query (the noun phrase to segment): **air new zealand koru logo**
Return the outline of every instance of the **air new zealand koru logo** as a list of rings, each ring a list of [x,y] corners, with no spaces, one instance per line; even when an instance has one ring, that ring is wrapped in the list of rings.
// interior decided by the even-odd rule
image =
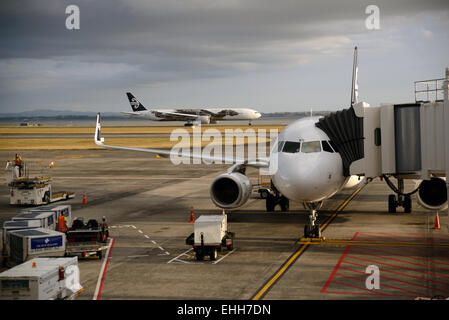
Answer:
[[[139,101],[138,101],[134,98],[133,97],[130,103],[133,109],[134,110],[135,110],[139,107],[140,103]]]

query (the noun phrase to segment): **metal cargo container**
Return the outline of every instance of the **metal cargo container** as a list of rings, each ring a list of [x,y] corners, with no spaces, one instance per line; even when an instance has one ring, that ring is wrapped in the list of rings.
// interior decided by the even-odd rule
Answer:
[[[66,237],[64,233],[42,228],[35,229],[13,231],[9,232],[10,259],[16,263],[21,263],[29,259],[40,255],[43,256],[61,256],[65,254],[66,241]]]
[[[67,219],[66,224],[69,229],[72,225],[71,206],[71,205],[56,205],[51,206],[48,206],[36,208],[29,210],[30,213],[37,212],[53,212],[55,213],[56,221],[57,222],[59,217],[62,215],[66,217]]]
[[[203,240],[203,245],[220,245],[222,241],[226,234],[227,228],[227,215],[202,215],[195,221],[194,226],[194,245],[201,245]]]
[[[56,216],[55,212],[44,212],[36,211],[38,212],[34,212],[24,213],[19,215],[12,218],[13,221],[35,220],[37,220],[41,221],[41,227],[44,228],[55,230],[56,226]]]
[[[35,258],[22,264],[8,270],[0,274],[0,300],[45,300],[64,299],[71,298],[83,291],[79,281],[79,277],[78,260],[76,256],[69,258]]]
[[[3,254],[9,256],[9,232],[11,231],[29,229],[33,229],[40,228],[41,226],[41,221],[37,220],[24,220],[22,221],[5,221],[3,225],[2,244],[3,242]]]

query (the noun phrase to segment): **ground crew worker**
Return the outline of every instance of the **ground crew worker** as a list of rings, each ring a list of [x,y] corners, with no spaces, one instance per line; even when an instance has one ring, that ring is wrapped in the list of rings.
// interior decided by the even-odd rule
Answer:
[[[15,158],[14,160],[15,164],[19,169],[19,177],[23,176],[22,175],[23,163],[23,161],[20,155],[19,154],[15,154]]]
[[[58,231],[64,233],[67,231],[66,221],[67,221],[66,217],[63,215],[62,215],[58,217]]]

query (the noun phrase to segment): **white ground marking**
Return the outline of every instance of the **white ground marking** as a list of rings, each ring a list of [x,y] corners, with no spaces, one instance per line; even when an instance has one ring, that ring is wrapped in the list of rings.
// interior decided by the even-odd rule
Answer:
[[[217,264],[218,263],[231,254],[235,251],[237,250],[235,249],[234,249],[222,257],[218,260],[214,261],[213,264]]]
[[[191,263],[183,260],[180,260],[179,257],[180,257],[187,254],[188,253],[194,249],[192,248],[191,248],[186,251],[182,253],[176,257],[167,262],[167,264],[174,263],[172,262],[176,261],[184,263],[189,264]]]
[[[119,225],[117,226],[110,226],[110,228],[130,228],[137,229],[136,226],[132,225]],[[158,246],[159,249],[165,252],[162,254],[158,254],[161,255],[170,255],[170,253],[160,246]],[[142,230],[138,229],[137,231],[142,234],[144,235],[145,238],[149,239],[151,238],[147,235],[143,234],[143,232]],[[156,241],[152,240],[151,241],[154,245],[158,245]],[[130,257],[132,257],[131,255]]]
[[[132,258],[145,257],[150,256],[148,255],[134,255],[132,256],[128,256],[128,258]]]

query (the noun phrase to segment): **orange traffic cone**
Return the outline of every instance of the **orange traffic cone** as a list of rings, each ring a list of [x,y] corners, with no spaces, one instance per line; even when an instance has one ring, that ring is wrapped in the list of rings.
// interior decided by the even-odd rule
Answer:
[[[441,229],[440,225],[439,220],[438,210],[437,209],[435,221],[435,225],[434,225],[433,229],[437,229],[437,230]]]
[[[194,213],[193,206],[191,208],[190,217],[190,221],[188,222],[193,223],[194,223],[195,219],[194,217]]]
[[[85,204],[83,205],[87,204],[87,202],[85,192],[83,192],[83,195],[82,204]]]

